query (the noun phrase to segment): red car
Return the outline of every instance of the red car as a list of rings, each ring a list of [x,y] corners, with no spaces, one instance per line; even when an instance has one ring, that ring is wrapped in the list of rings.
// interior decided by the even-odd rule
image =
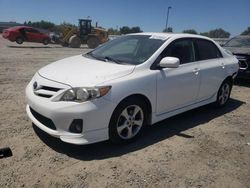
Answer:
[[[31,27],[25,26],[19,26],[10,28],[4,30],[2,35],[3,37],[4,38],[10,40],[11,42],[15,42],[14,41],[19,44],[21,44],[25,41],[30,42],[37,42],[42,43],[45,45],[46,45],[50,42],[50,38],[48,34],[40,32],[40,31]]]

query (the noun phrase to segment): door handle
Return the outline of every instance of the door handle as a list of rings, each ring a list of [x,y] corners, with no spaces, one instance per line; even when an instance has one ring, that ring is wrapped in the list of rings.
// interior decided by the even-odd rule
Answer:
[[[224,69],[225,67],[225,63],[221,63],[222,68]]]
[[[199,70],[201,69],[198,68],[194,68],[193,71],[197,76],[199,74]]]

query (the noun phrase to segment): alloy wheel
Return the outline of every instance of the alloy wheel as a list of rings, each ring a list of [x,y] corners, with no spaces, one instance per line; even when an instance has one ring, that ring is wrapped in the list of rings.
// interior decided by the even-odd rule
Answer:
[[[132,138],[136,136],[139,132],[142,127],[144,119],[144,116],[143,111],[141,107],[137,105],[130,105],[123,110],[118,119],[117,124],[117,132],[119,136],[123,139],[127,140]]]

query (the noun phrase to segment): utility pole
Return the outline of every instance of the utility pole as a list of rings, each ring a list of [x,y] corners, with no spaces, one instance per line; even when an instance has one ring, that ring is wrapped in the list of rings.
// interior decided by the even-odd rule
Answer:
[[[169,5],[167,12],[166,25],[165,30],[166,28],[166,31],[167,33],[168,25],[169,12],[172,7],[170,6]]]

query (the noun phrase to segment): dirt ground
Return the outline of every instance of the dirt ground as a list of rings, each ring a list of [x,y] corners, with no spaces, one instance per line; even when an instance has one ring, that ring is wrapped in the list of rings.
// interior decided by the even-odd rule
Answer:
[[[128,145],[117,146],[107,142],[83,146],[77,146],[66,144],[55,138],[49,136],[33,126],[25,111],[25,87],[38,69],[51,62],[87,51],[87,48],[76,49],[64,48],[54,45],[43,46],[42,44],[25,43],[20,45],[4,40],[0,35],[0,148],[8,146],[13,150],[13,157],[0,159],[0,187],[112,187],[194,187],[230,187],[235,188],[250,187],[250,81],[240,82],[232,89],[232,98],[226,108],[218,109],[208,106],[190,111],[163,121],[147,129],[139,140]]]

